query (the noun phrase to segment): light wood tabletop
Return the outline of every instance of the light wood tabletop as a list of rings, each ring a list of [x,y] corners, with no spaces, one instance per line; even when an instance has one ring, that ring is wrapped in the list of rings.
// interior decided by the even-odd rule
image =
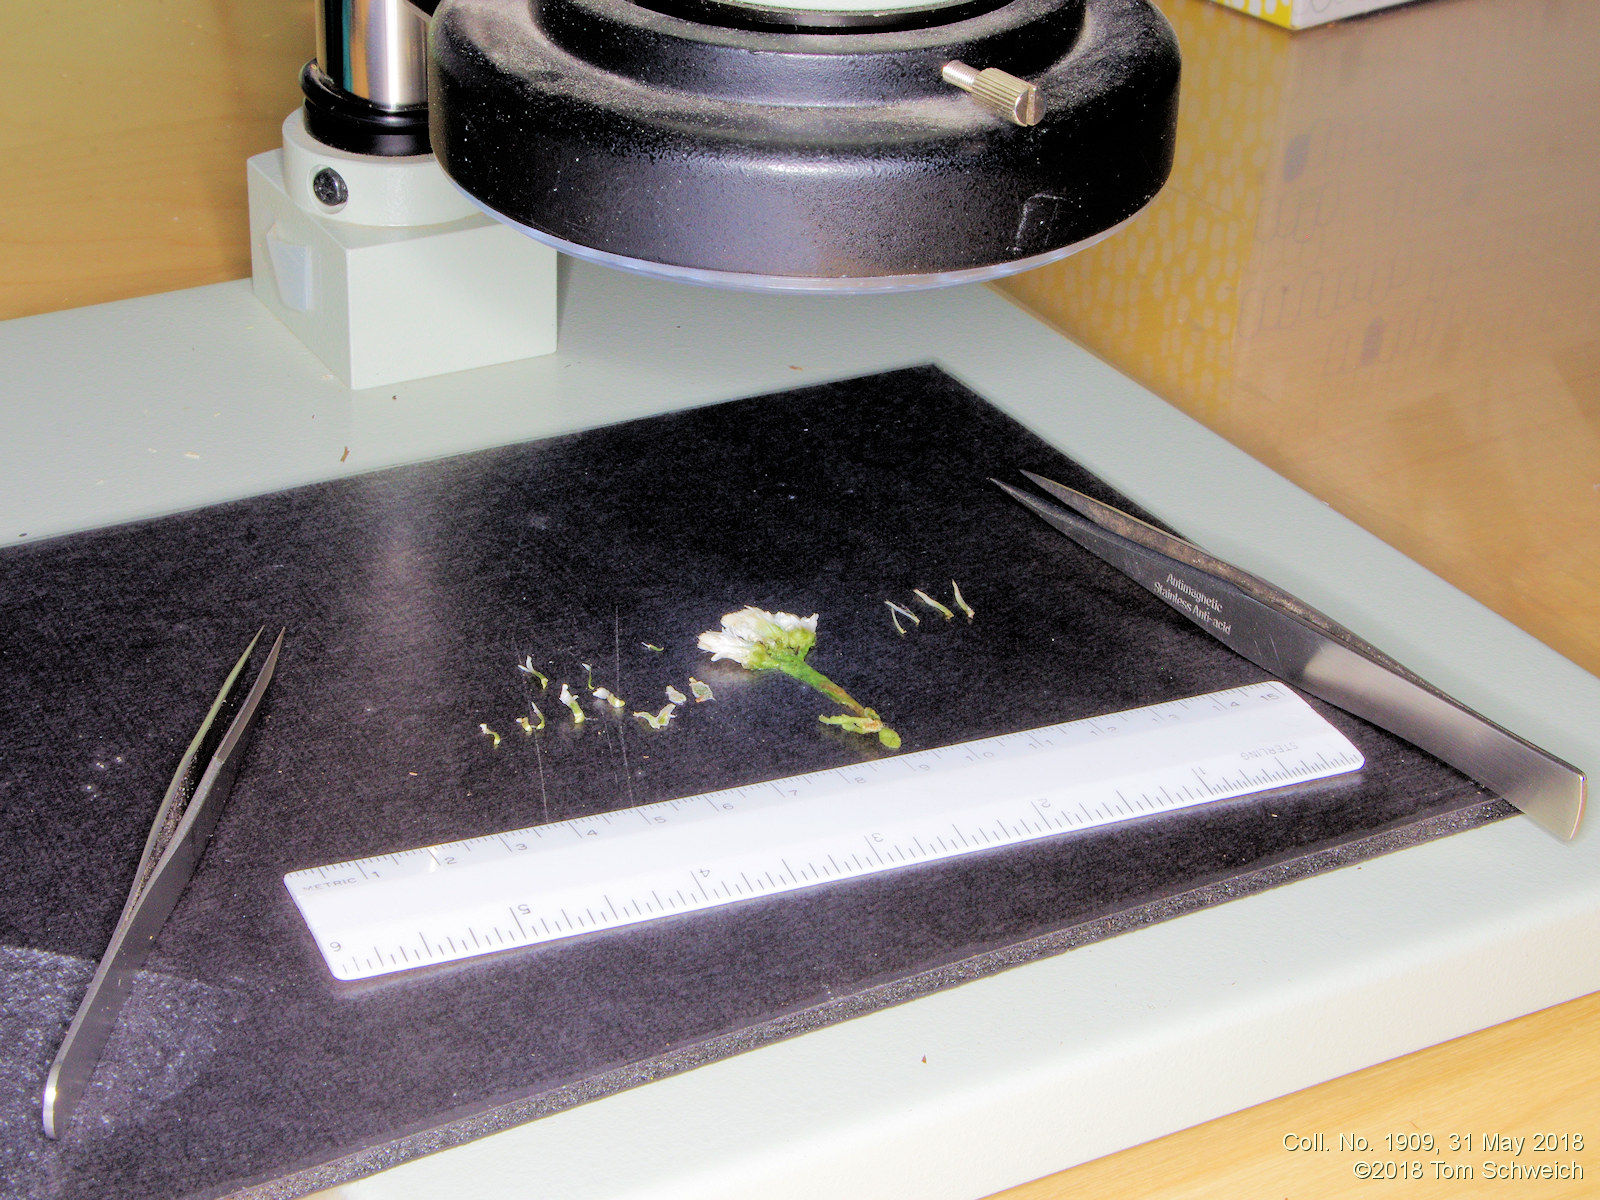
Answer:
[[[1086,253],[1003,285],[1014,298],[1165,398],[1591,672],[1600,672],[1600,204],[1600,6],[1583,0],[1437,0],[1294,35],[1203,0],[1158,0],[1178,31],[1185,55],[1179,150],[1172,183],[1131,227]],[[312,43],[310,0],[263,4],[232,0],[63,0],[10,13],[0,72],[0,319],[243,277],[249,272],[243,160],[276,145]],[[1231,1115],[1003,1193],[1010,1200],[1092,1197],[1600,1196],[1600,993]],[[1578,1135],[1583,1148],[1521,1159],[1584,1163],[1588,1179],[1525,1183],[1445,1177],[1429,1166],[1422,1179],[1362,1181],[1352,1155],[1293,1150],[1298,1137],[1364,1136],[1380,1158],[1482,1162],[1481,1135]],[[1386,1149],[1385,1138],[1433,1136],[1439,1152]],[[1473,1137],[1472,1154],[1451,1153],[1450,1135]]]

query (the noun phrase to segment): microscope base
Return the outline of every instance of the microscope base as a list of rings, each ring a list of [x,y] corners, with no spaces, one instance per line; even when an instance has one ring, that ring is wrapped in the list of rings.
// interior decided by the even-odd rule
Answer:
[[[352,388],[373,387],[552,353],[556,348],[556,252],[485,216],[452,189],[431,157],[389,159],[347,154],[311,140],[298,111],[285,123],[285,149],[254,156],[247,165],[254,293],[256,297]],[[324,166],[335,172],[346,201],[324,213],[309,181]],[[382,194],[376,209],[368,200],[375,185]],[[372,223],[340,219],[345,211]]]

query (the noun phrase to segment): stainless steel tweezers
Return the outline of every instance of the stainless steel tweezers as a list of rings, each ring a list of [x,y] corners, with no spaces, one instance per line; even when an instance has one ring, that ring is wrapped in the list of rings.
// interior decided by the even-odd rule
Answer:
[[[245,668],[262,634],[258,632],[231,671],[183,757],[159,807],[131,889],[109,943],[51,1067],[43,1090],[42,1113],[44,1131],[50,1138],[60,1137],[85,1091],[138,970],[194,872],[214,830],[223,804],[237,774],[246,742],[275,669],[284,634],[280,632],[242,704]]]
[[[1575,836],[1585,807],[1586,781],[1583,772],[1461,704],[1347,629],[1281,589],[1127,513],[1030,472],[1022,472],[1067,509],[997,480],[996,484],[1076,543],[1108,562],[1236,652],[1287,683],[1401,737],[1476,780],[1564,839]]]

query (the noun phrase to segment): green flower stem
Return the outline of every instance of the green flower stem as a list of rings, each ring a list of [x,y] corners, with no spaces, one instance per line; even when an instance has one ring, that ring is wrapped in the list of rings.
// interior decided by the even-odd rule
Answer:
[[[801,657],[787,654],[774,654],[763,665],[763,669],[776,669],[826,695],[842,706],[854,712],[856,716],[824,716],[819,718],[823,723],[838,726],[855,733],[875,734],[885,747],[897,750],[901,745],[901,739],[897,732],[885,724],[875,711],[862,705],[830,679],[805,663]]]
[[[797,680],[828,696],[844,707],[848,708],[859,716],[867,716],[867,709],[847,693],[844,689],[800,659],[787,656],[774,655],[770,665]]]
[[[731,659],[750,671],[778,670],[824,695],[848,710],[849,714],[823,715],[818,720],[856,734],[876,734],[882,746],[899,749],[902,739],[873,710],[861,704],[831,680],[804,662],[816,641],[817,614],[803,618],[789,612],[771,613],[749,606],[722,617],[722,629],[705,631],[697,640],[698,647],[713,654],[713,660]],[[700,695],[702,685],[691,679],[697,699],[708,698]]]

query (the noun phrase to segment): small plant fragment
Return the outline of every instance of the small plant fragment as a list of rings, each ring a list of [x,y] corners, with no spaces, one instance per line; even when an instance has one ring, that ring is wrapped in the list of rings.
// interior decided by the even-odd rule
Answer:
[[[567,684],[563,682],[559,698],[561,703],[567,707],[571,713],[575,725],[582,724],[586,718],[577,699],[570,690]]]
[[[525,734],[530,736],[535,731],[531,721],[528,717],[523,716],[516,718],[516,722],[523,730]]]
[[[666,698],[673,703],[679,705],[687,703],[687,696],[674,686],[668,685],[665,690]]]
[[[652,652],[660,653],[664,651],[664,647],[650,643],[642,642],[639,644],[645,649]]]
[[[592,676],[592,668],[590,664],[586,663],[578,664],[586,670],[586,687],[592,692],[595,687]]]
[[[549,679],[534,667],[531,655],[527,655],[517,666],[518,671],[528,676],[535,678],[539,683],[541,691],[547,690]]]
[[[626,706],[626,702],[603,687],[592,688],[592,693],[595,698],[606,702],[618,710]]]
[[[920,618],[908,608],[890,600],[884,600],[891,613],[891,619],[897,631],[904,637],[907,631],[900,623],[899,616],[903,615],[908,618],[915,624],[920,625]]]
[[[489,728],[486,723],[480,723],[480,730],[483,734],[492,738],[492,749],[497,749],[501,743],[501,735]]]
[[[947,620],[953,619],[954,613],[951,609],[935,599],[920,589],[914,589],[913,594],[934,610],[938,612]]]
[[[542,730],[546,727],[546,720],[544,715],[537,705],[530,702],[529,707],[537,720],[537,724],[529,725],[525,724],[524,728],[530,733]]]
[[[698,647],[713,654],[713,661],[726,658],[751,671],[777,670],[819,691],[855,715],[820,716],[822,722],[840,726],[855,734],[876,734],[881,744],[893,750],[902,744],[899,735],[884,723],[875,711],[860,704],[838,685],[804,661],[816,642],[817,614],[804,618],[786,612],[770,613],[751,606],[722,616],[722,630],[704,632],[699,636]]]
[[[714,694],[712,689],[709,685],[694,677],[689,677],[688,682],[696,703],[703,703],[714,699]]]
[[[667,726],[676,714],[676,704],[668,703],[656,714],[645,712],[635,712],[631,715],[642,720],[652,729],[658,730]]]
[[[975,610],[966,602],[956,581],[952,580],[952,589],[955,606],[961,610],[969,623],[975,618]]]
[[[847,714],[823,715],[818,718],[822,723],[840,727],[849,732],[860,734],[878,734],[883,744],[891,748],[898,748],[900,744],[899,736],[883,725],[882,721],[870,710],[866,710],[869,715],[859,716]],[[890,735],[889,739],[883,738],[885,733]]]

